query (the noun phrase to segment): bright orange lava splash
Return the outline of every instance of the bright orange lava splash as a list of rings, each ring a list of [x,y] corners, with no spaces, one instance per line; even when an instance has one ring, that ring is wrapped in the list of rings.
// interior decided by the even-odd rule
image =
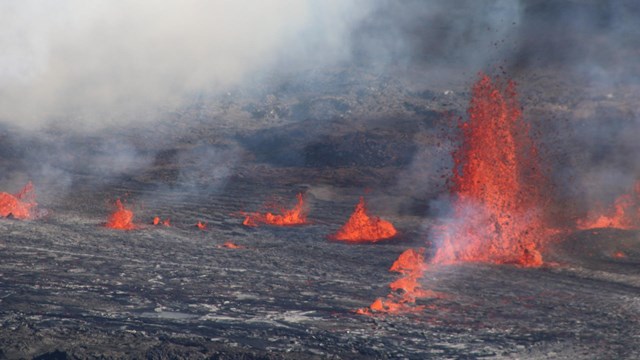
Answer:
[[[491,80],[488,76],[483,74],[472,90],[473,96],[468,110],[469,118],[461,127],[463,138],[462,146],[454,154],[455,165],[452,190],[456,193],[454,220],[441,227],[442,243],[431,263],[438,264],[448,264],[460,262],[484,262],[502,264],[514,264],[530,267],[541,266],[543,262],[539,249],[542,242],[548,235],[542,216],[543,200],[540,189],[546,184],[539,167],[537,149],[530,139],[528,126],[521,118],[521,112],[514,83],[510,81],[504,86]]]
[[[603,213],[599,211],[589,212],[586,219],[579,220],[576,226],[580,229],[609,228],[625,229],[627,230],[638,229],[640,226],[640,181],[637,181],[632,194],[625,194],[620,196],[615,200],[614,207]]]
[[[122,230],[132,230],[138,228],[133,222],[134,215],[132,211],[125,208],[123,204],[120,199],[117,199],[115,204],[117,209],[110,215],[106,224],[106,227],[113,229]]]
[[[391,238],[398,233],[392,223],[386,221],[374,216],[367,215],[366,205],[363,197],[360,197],[359,202],[349,220],[334,234],[330,236],[330,239],[353,242],[375,242]]]
[[[4,192],[0,192],[0,217],[10,217],[23,220],[33,218],[32,210],[38,205],[35,201],[34,188],[31,182],[28,182],[22,190],[14,195]]]
[[[419,312],[425,309],[425,306],[415,306],[416,299],[423,298],[439,298],[444,296],[431,290],[423,290],[419,281],[427,267],[424,260],[424,248],[417,249],[409,249],[402,253],[389,270],[402,274],[402,276],[388,286],[393,291],[385,298],[377,298],[369,307],[356,310],[356,313],[364,315],[372,315],[375,313],[383,313],[390,314]]]
[[[246,217],[242,225],[249,226],[256,226],[260,223],[277,226],[289,226],[307,224],[307,215],[305,207],[304,200],[302,193],[297,194],[297,203],[295,207],[291,209],[281,209],[279,214],[274,214],[270,212],[264,213],[240,213]]]
[[[198,221],[196,225],[197,228],[201,230],[206,230],[207,226],[206,223],[199,221]]]

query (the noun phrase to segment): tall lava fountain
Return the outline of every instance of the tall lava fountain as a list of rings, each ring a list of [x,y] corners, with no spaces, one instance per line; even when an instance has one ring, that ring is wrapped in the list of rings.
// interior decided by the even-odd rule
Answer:
[[[435,229],[436,236],[440,238],[441,244],[430,263],[434,265],[467,262],[481,262],[536,267],[543,264],[540,246],[549,233],[543,217],[544,201],[541,193],[547,184],[540,168],[537,149],[529,136],[529,128],[523,120],[514,82],[509,81],[504,84],[482,74],[472,90],[472,97],[468,111],[469,119],[461,124],[462,144],[454,154],[454,163],[452,187],[455,196],[453,218]],[[423,249],[409,250],[400,255],[390,270],[404,275],[390,284],[391,293],[384,299],[377,299],[368,308],[358,309],[357,313],[367,315],[374,313],[402,313],[420,311],[425,306],[415,306],[416,299],[441,297],[439,293],[422,289],[419,281],[428,267],[424,264]]]
[[[516,264],[524,266],[540,266],[543,262],[539,249],[546,232],[543,217],[543,200],[541,192],[545,184],[539,163],[538,152],[529,135],[529,127],[523,120],[514,82],[509,81],[504,84],[483,74],[474,86],[468,112],[469,119],[460,125],[462,133],[462,144],[454,154],[453,184],[452,189],[456,197],[454,204],[454,220],[439,229],[442,243],[431,263],[446,264],[460,262],[485,262],[503,264]]]

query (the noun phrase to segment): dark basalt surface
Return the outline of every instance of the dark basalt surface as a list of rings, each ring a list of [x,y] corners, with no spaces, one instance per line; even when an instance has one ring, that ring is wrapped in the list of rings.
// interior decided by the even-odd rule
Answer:
[[[112,194],[127,192],[131,198],[153,199],[154,208],[137,209],[137,219],[148,223],[154,214],[172,218],[173,228],[146,226],[136,231],[121,232],[103,228],[105,209],[96,206],[82,212],[75,204],[104,204],[103,195],[79,190],[45,219],[34,221],[0,220],[2,234],[0,274],[0,345],[3,357],[80,358],[238,358],[242,359],[377,358],[503,358],[634,358],[640,354],[639,336],[640,242],[637,231],[582,231],[563,240],[548,258],[550,265],[537,269],[474,264],[436,268],[426,274],[423,286],[448,294],[445,299],[421,300],[429,308],[418,314],[371,317],[356,315],[353,311],[388,293],[387,284],[396,277],[386,270],[406,247],[428,245],[425,235],[418,230],[422,221],[418,217],[387,215],[382,207],[372,209],[406,232],[398,239],[371,245],[351,245],[326,240],[349,214],[357,198],[350,195],[324,201],[314,196],[315,188],[307,188],[312,224],[286,228],[267,227],[247,228],[232,213],[241,209],[258,209],[266,191],[285,199],[304,189],[237,179],[228,184],[223,194],[211,195],[147,192],[123,182]],[[219,245],[228,240],[245,247],[230,250]],[[194,225],[199,219],[208,223],[207,231],[198,231]],[[623,260],[612,256],[619,248],[626,252]],[[372,195],[372,205],[381,200]]]
[[[112,130],[88,137],[53,131],[28,135],[2,128],[0,150],[2,169],[18,178],[34,180],[44,217],[32,221],[0,220],[0,358],[80,359],[107,358],[319,359],[324,358],[366,359],[487,358],[629,359],[640,358],[640,233],[632,231],[568,231],[558,234],[544,255],[548,265],[535,269],[478,264],[431,268],[424,277],[423,287],[447,294],[445,298],[419,300],[427,309],[415,314],[367,317],[353,312],[390,292],[387,285],[397,277],[387,269],[404,249],[422,246],[434,253],[428,230],[437,218],[439,199],[445,192],[457,122],[468,100],[464,89],[406,90],[409,86],[382,78],[364,81],[340,76],[326,80],[344,91],[332,96],[315,94],[302,84],[288,84],[298,95],[201,101],[147,128]],[[591,98],[551,99],[551,94],[536,91],[540,84],[534,79],[523,90],[525,113],[543,146],[541,153],[556,180],[563,177],[552,171],[570,161],[575,170],[588,163],[578,141],[570,141],[572,133],[557,134],[572,121],[598,121],[602,114],[615,114],[628,99]],[[395,239],[371,245],[339,243],[326,238],[347,219],[359,197],[365,193],[372,213],[392,221],[402,234]],[[237,212],[262,210],[267,202],[291,203],[299,190],[305,192],[310,214],[308,226],[245,228]],[[143,228],[125,232],[104,228],[111,200],[124,196]],[[578,201],[562,203],[560,212],[571,215],[585,214]],[[154,216],[171,219],[172,227],[149,226]],[[584,102],[596,104],[598,113],[579,109]],[[220,247],[228,240],[244,247],[238,250]],[[564,117],[565,122],[547,122],[550,116]],[[207,231],[195,227],[197,221],[207,222]],[[3,187],[23,182],[6,178]],[[613,256],[621,250],[626,257]]]

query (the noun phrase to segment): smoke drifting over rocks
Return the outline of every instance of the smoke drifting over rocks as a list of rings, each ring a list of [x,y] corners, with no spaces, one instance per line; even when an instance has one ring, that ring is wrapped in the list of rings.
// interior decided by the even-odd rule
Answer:
[[[240,83],[248,78],[277,64],[288,63],[294,64],[312,60],[312,52],[322,51],[322,61],[340,58],[346,50],[342,41],[356,17],[366,15],[367,10],[355,1],[300,1],[280,0],[265,2],[254,1],[214,2],[194,0],[184,1],[170,1],[154,4],[143,1],[125,2],[64,0],[60,2],[45,4],[35,1],[3,2],[0,9],[2,28],[0,43],[4,53],[0,57],[0,72],[2,100],[0,117],[3,121],[27,127],[36,127],[51,122],[71,124],[74,128],[85,129],[147,120],[138,116],[160,109],[169,111],[182,104],[185,99],[202,92],[211,91],[217,92]]]
[[[69,169],[78,169],[109,178],[158,163],[176,143],[190,137],[190,146],[178,146],[174,162],[183,164],[181,156],[196,155],[191,161],[237,163],[246,150],[256,160],[283,166],[402,166],[396,188],[421,199],[442,191],[450,165],[450,140],[440,135],[452,131],[451,119],[465,114],[469,86],[479,70],[505,72],[519,81],[526,118],[533,124],[549,158],[559,195],[590,203],[610,200],[632,184],[640,171],[636,135],[640,129],[637,105],[640,69],[636,61],[640,44],[637,34],[640,7],[633,1],[575,1],[557,2],[530,0],[377,1],[241,1],[237,2],[171,1],[155,4],[142,1],[126,2],[64,0],[51,5],[33,1],[0,3],[0,124],[14,139],[21,130],[35,146],[16,155],[14,145],[3,144],[28,171],[3,177],[39,177],[64,188],[70,186]],[[231,173],[227,166],[206,170],[195,163],[176,171],[174,182],[194,185],[212,171],[214,178],[227,178]],[[230,129],[223,148],[196,144],[214,127]],[[191,128],[209,128],[199,136],[187,136]],[[372,121],[383,131],[360,131]],[[398,128],[404,129],[396,140],[388,134]],[[77,150],[94,141],[90,152]],[[124,141],[118,130],[136,138]],[[266,127],[268,132],[251,132]]]

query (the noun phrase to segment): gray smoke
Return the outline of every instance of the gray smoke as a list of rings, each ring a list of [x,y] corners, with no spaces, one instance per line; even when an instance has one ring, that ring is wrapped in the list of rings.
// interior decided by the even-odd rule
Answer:
[[[210,1],[198,0],[150,2],[146,1],[64,0],[54,2],[0,0],[0,130],[16,128],[84,133],[128,126],[144,132],[148,123],[155,127],[171,121],[204,124],[261,121],[260,127],[281,120],[318,120],[320,124],[338,117],[387,118],[431,112],[451,111],[454,116],[464,115],[464,106],[445,107],[440,102],[463,104],[478,71],[504,72],[518,81],[525,115],[539,133],[558,193],[590,203],[609,199],[628,188],[640,173],[639,146],[640,118],[638,114],[640,69],[638,62],[640,6],[635,0],[600,1],[486,0],[328,0]],[[119,145],[120,139],[99,141],[95,151],[70,165],[77,149],[73,143],[61,145],[43,136],[41,148],[25,150],[24,158],[34,163],[30,172],[68,185],[67,174],[86,168],[93,174],[112,178],[158,160],[159,138],[167,144],[181,139],[178,129],[164,127],[153,136]],[[398,186],[422,198],[446,186],[441,169],[451,162],[446,148],[456,145],[443,138],[443,147],[422,144],[407,171],[399,176]],[[208,176],[225,182],[237,162],[240,151],[230,144],[223,149],[198,145],[179,153],[193,162],[178,170],[177,183],[202,184]],[[328,131],[319,125],[303,128],[310,143],[320,138],[309,131]],[[425,101],[406,111],[406,99]],[[305,159],[304,155],[284,149],[288,157]],[[0,143],[2,153],[10,153],[14,146]],[[237,101],[256,94],[259,100]],[[443,93],[451,94],[452,100],[440,100]],[[295,149],[306,149],[305,144],[297,144]]]
[[[237,84],[277,64],[334,61],[348,53],[346,38],[354,21],[367,13],[367,3],[358,1],[306,1],[284,0],[258,1],[207,1],[197,0],[152,2],[137,0],[127,2],[67,0],[51,3],[27,0],[18,2],[0,1],[0,119],[4,122],[30,128],[62,122],[83,130],[113,124],[123,124],[148,120],[139,115],[160,109],[166,111],[181,105],[185,99],[202,92],[219,91]]]

